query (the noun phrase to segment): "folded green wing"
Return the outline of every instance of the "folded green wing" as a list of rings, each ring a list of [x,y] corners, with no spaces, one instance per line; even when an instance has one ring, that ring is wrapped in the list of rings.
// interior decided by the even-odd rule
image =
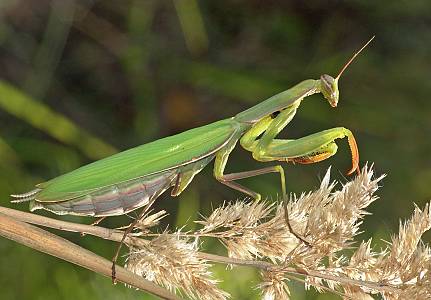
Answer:
[[[177,167],[198,160],[214,153],[224,146],[239,129],[238,124],[230,119],[226,119],[211,124],[193,129],[179,134],[154,141],[125,151],[87,165],[38,185],[41,190],[36,196],[36,201],[63,201],[80,196],[90,191],[106,186]]]

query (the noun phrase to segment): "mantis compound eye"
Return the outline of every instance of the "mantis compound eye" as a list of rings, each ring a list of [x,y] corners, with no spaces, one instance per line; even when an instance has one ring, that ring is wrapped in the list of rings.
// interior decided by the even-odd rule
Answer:
[[[323,95],[328,101],[332,107],[336,107],[338,103],[339,96],[338,83],[338,79],[334,79],[332,76],[325,74],[320,77],[320,88]]]

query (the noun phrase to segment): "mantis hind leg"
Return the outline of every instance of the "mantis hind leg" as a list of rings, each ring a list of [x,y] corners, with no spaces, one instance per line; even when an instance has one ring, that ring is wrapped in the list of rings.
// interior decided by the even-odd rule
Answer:
[[[92,223],[91,222],[91,226],[96,226],[101,222],[107,218],[109,216],[104,216],[97,219],[97,220]]]
[[[133,222],[129,224],[124,232],[121,240],[112,259],[111,274],[112,283],[115,284],[117,283],[116,276],[116,263],[118,259],[123,243],[124,244],[127,237],[133,230],[137,224],[142,218],[147,211],[147,209],[143,208],[139,215]]]

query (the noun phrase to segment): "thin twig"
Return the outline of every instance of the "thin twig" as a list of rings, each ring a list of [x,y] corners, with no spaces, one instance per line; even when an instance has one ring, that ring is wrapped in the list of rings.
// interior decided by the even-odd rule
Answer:
[[[278,265],[263,261],[258,261],[239,259],[222,256],[200,252],[199,255],[201,258],[209,260],[215,262],[226,264],[231,264],[243,266],[247,266],[268,271],[274,270],[281,271],[292,274],[296,275],[309,276],[323,279],[328,280],[336,281],[357,286],[362,286],[367,287],[374,290],[382,292],[389,292],[394,293],[399,291],[399,289],[393,285],[377,283],[370,281],[357,280],[346,277],[342,277],[333,275],[310,270],[306,270],[301,268],[295,267],[287,267]]]
[[[351,299],[353,300],[352,296],[350,296],[342,292],[336,291],[338,290],[333,290],[326,286],[322,284],[316,284],[315,286],[328,292],[334,293],[335,294],[343,298],[344,299]],[[290,275],[285,275],[285,277],[291,280],[294,280],[302,283],[307,284],[306,280],[302,278],[299,278],[293,275],[292,275],[288,274]]]

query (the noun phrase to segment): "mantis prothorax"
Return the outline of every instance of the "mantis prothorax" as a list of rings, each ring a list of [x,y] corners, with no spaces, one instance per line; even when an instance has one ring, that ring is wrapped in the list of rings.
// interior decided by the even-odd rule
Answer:
[[[358,149],[352,132],[344,127],[338,127],[326,130],[294,140],[275,139],[279,132],[288,125],[294,116],[303,99],[315,93],[321,93],[332,107],[336,107],[339,100],[338,80],[346,68],[361,51],[372,41],[372,37],[345,65],[335,78],[325,74],[316,80],[308,79],[232,117],[133,148],[87,165],[43,183],[38,184],[34,190],[24,194],[12,195],[14,203],[30,201],[30,210],[45,209],[57,214],[65,214],[95,216],[108,216],[121,215],[147,205],[172,186],[171,196],[177,196],[186,188],[193,178],[198,173],[215,158],[214,177],[220,182],[257,200],[261,198],[260,194],[237,183],[236,180],[274,172],[280,174],[282,194],[286,195],[286,188],[284,171],[281,165],[271,166],[255,170],[225,174],[225,168],[230,154],[239,140],[242,147],[251,152],[254,159],[264,162],[277,161],[306,164],[318,162],[327,159],[338,151],[334,140],[347,137],[352,156],[352,166],[347,175],[358,169],[359,159]]]

